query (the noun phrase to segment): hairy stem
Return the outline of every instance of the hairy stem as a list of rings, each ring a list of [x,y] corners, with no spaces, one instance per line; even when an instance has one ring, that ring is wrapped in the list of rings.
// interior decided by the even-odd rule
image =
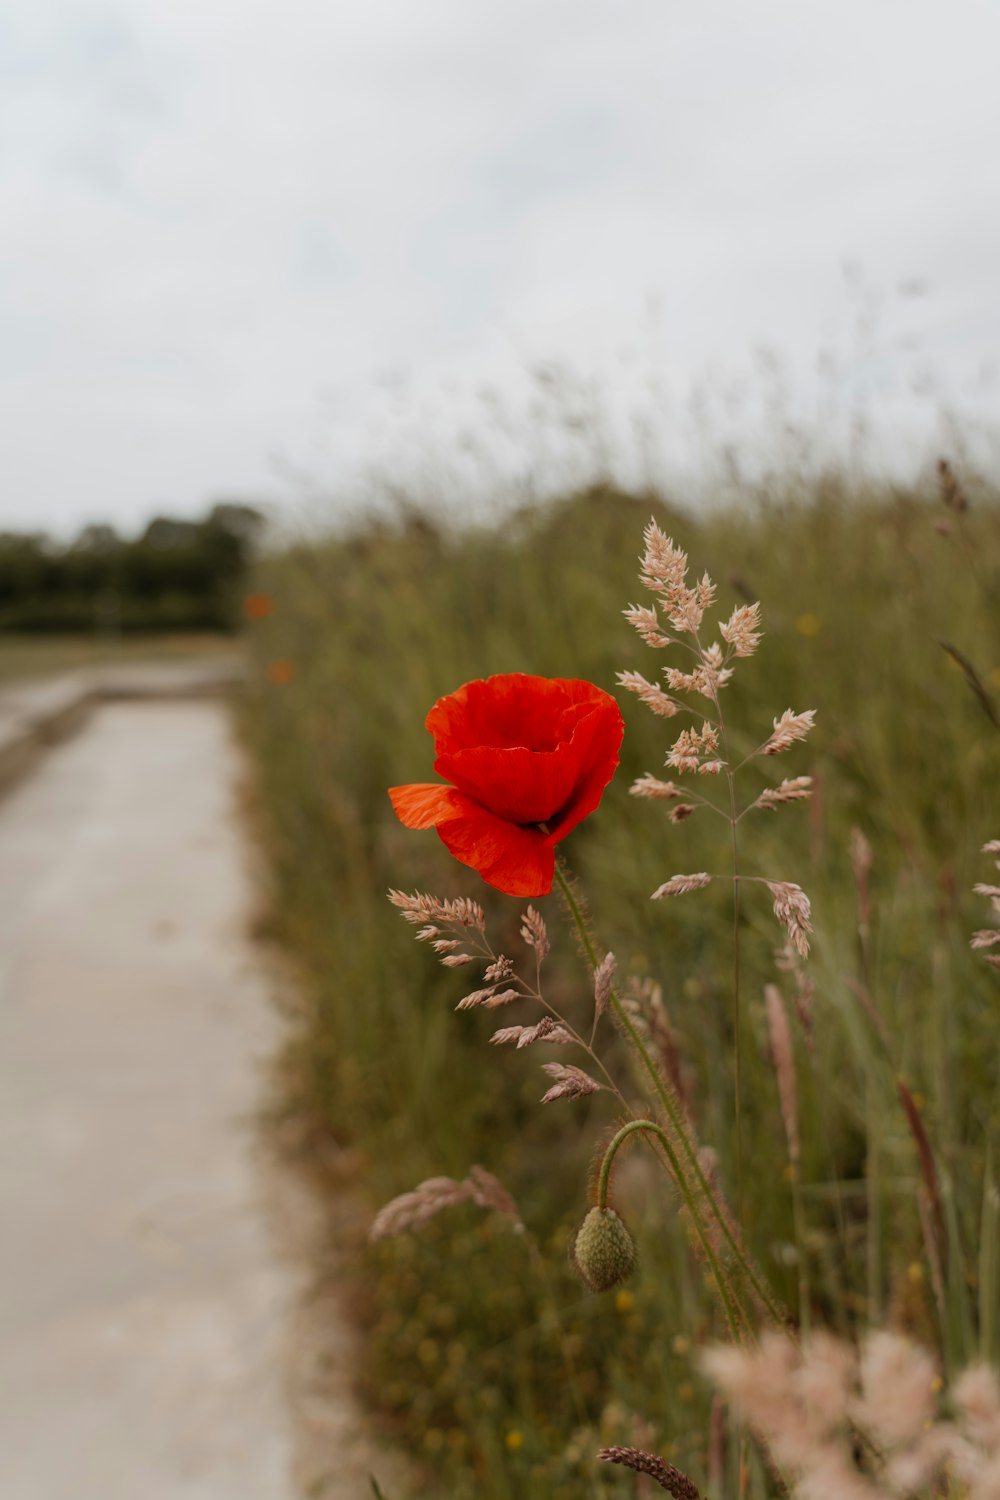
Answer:
[[[612,1165],[618,1150],[626,1139],[638,1132],[649,1133],[657,1139],[666,1155],[697,1230],[722,1302],[732,1338],[738,1340],[740,1336],[740,1319],[747,1316],[736,1300],[709,1239],[698,1220],[693,1199],[672,1141],[666,1131],[656,1122],[645,1119],[633,1119],[620,1128],[606,1149],[601,1165],[598,1184],[597,1208],[606,1209]]]
[[[665,1084],[653,1059],[626,1010],[616,987],[612,986],[610,993],[611,1003],[620,1025],[628,1037],[673,1128],[687,1169],[696,1184],[698,1193],[745,1278],[772,1319],[778,1323],[785,1323],[784,1313],[774,1294],[760,1275],[734,1233],[728,1218],[720,1205],[701,1163],[679,1104]],[[593,938],[559,859],[556,863],[556,879],[589,962],[595,970],[599,962]],[[677,1180],[703,1245],[708,1241],[690,1179],[680,1165],[676,1172]]]
[[[737,828],[738,820],[734,770],[731,763],[728,735],[719,694],[715,693],[729,798],[731,839],[733,907],[732,947],[733,951],[733,1022],[734,1044],[734,1123],[737,1216],[741,1229],[745,1234],[742,1105],[742,1028],[740,946],[740,883]]]
[[[734,1110],[737,1204],[737,1212],[740,1225],[745,1231],[742,1112],[742,1019],[740,997],[740,879],[738,867],[737,824],[734,779],[732,772],[727,769],[731,811],[733,910],[733,1016],[734,1038]]]

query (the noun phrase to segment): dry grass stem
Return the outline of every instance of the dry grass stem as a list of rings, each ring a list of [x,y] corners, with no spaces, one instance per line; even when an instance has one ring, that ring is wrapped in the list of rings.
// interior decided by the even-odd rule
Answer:
[[[994,727],[1000,729],[1000,715],[992,695],[987,688],[975,666],[966,654],[953,644],[942,639],[939,643],[942,649],[960,669],[970,689],[983,711]]]
[[[684,1074],[683,1061],[676,1034],[663,1000],[662,987],[651,978],[641,979],[632,976],[622,1002],[633,1023],[649,1047],[661,1077],[674,1093],[690,1128],[694,1120],[693,1104]]]
[[[659,899],[663,897],[685,894],[708,886],[714,877],[706,872],[699,872],[690,874],[679,874],[672,877],[653,892],[651,899]]]
[[[637,1473],[649,1476],[676,1500],[701,1500],[701,1493],[688,1476],[667,1461],[652,1453],[632,1447],[614,1446],[599,1450],[597,1457],[603,1461],[624,1466]]]
[[[605,1012],[609,1002],[617,964],[615,955],[609,951],[594,973],[594,998],[595,1002],[594,1019],[595,1027]]]
[[[490,1009],[498,1008],[517,1000],[525,998],[524,990],[513,989],[499,990],[498,986],[492,985],[486,988],[474,991],[462,998],[456,1006],[456,1010],[464,1010],[480,1006]]]
[[[814,1019],[813,1015],[815,987],[804,966],[802,959],[789,941],[775,952],[775,966],[780,972],[791,974],[795,985],[793,1000],[795,1011],[811,1056],[815,1050]]]
[[[658,596],[659,606],[673,628],[682,633],[697,634],[705,612],[714,602],[716,588],[706,573],[693,588],[686,585],[688,556],[651,520],[644,532],[645,549],[640,576],[643,585]],[[633,606],[628,615],[636,611]]]
[[[727,622],[719,626],[721,636],[732,647],[736,657],[748,657],[753,654],[762,637],[761,627],[760,604],[756,602],[749,605],[740,606],[735,609]]]
[[[392,888],[388,893],[389,901],[398,908],[406,921],[413,923],[439,923],[443,926],[478,930],[481,934],[485,929],[485,914],[480,904],[468,898],[444,900],[422,893],[408,894]]]
[[[630,795],[637,797],[655,800],[672,800],[680,798],[683,794],[673,781],[664,781],[649,774],[645,774],[634,781],[630,789]]]
[[[435,1177],[424,1180],[416,1189],[395,1197],[381,1209],[373,1222],[369,1232],[369,1239],[374,1242],[422,1226],[443,1209],[470,1200],[472,1196],[471,1184],[444,1177]]]
[[[695,692],[715,702],[719,689],[727,684],[732,677],[732,670],[724,667],[721,649],[716,643],[703,651],[701,663],[690,672],[685,672],[671,666],[664,669],[664,675],[671,690],[677,692]]]
[[[966,513],[969,508],[968,500],[948,460],[941,458],[937,463],[939,490],[943,504],[956,513]]]
[[[774,755],[782,752],[798,741],[803,740],[814,726],[815,710],[808,710],[796,715],[791,709],[787,709],[781,716],[773,720],[773,733],[761,749],[765,755]]]
[[[780,992],[775,984],[767,984],[764,988],[772,1058],[777,1078],[782,1118],[792,1162],[797,1164],[800,1154],[800,1146],[794,1051],[787,1015]]]
[[[545,922],[538,911],[533,907],[529,906],[523,918],[520,931],[523,941],[530,947],[534,949],[540,964],[551,950]]]
[[[783,780],[777,787],[765,789],[752,806],[764,809],[773,809],[782,804],[807,799],[812,796],[813,780],[811,776],[802,776]]]
[[[943,1257],[946,1239],[939,1183],[933,1150],[919,1110],[908,1085],[900,1077],[897,1081],[897,1092],[912,1136],[917,1149],[922,1181],[933,1218],[937,1254]]]
[[[379,1211],[369,1230],[369,1240],[374,1242],[421,1227],[443,1210],[470,1201],[482,1208],[505,1214],[520,1224],[520,1215],[514,1200],[495,1176],[478,1165],[471,1169],[468,1177],[461,1181],[443,1176],[426,1179],[413,1190],[395,1197]]]
[[[485,999],[482,1003],[485,1009],[495,1009],[506,1005],[516,1000],[526,998],[526,992],[522,990],[509,989],[497,992]]]
[[[873,852],[870,842],[861,830],[856,826],[851,829],[850,840],[850,860],[857,896],[859,929],[866,934],[870,926],[871,915],[869,877],[873,864]]]
[[[662,631],[656,611],[647,607],[639,606],[631,606],[623,612],[625,616],[633,625],[645,643],[657,650],[672,645],[672,638]]]
[[[1000,944],[1000,928],[979,929],[973,933],[969,943],[972,949],[981,952],[988,963],[1000,969],[1000,956],[986,951]],[[1000,916],[1000,886],[984,882],[977,882],[973,888],[975,893],[988,899],[995,916]],[[993,855],[1000,854],[1000,840],[991,840],[982,846],[982,853]]]
[[[791,945],[802,958],[807,957],[809,952],[809,934],[812,930],[810,901],[800,886],[793,882],[777,882],[765,881],[773,899],[775,915],[785,928]]]
[[[519,1226],[522,1222],[519,1209],[514,1199],[498,1178],[480,1165],[476,1164],[470,1170],[467,1180],[472,1183],[474,1191],[474,1200],[478,1206],[495,1211],[513,1218]]]
[[[669,719],[682,711],[682,705],[672,698],[657,685],[650,682],[637,671],[624,671],[617,674],[619,684],[635,694],[656,714]]]
[[[495,996],[496,992],[496,986],[492,985],[471,992],[460,999],[456,1006],[456,1010],[464,1010],[476,1007]],[[519,997],[519,991],[509,991],[511,999]]]
[[[543,1103],[553,1102],[563,1098],[572,1099],[582,1097],[603,1090],[605,1086],[598,1083],[582,1070],[572,1065],[565,1065],[554,1063],[542,1064],[545,1073],[555,1080],[553,1085],[542,1098]]]
[[[494,1044],[503,1044],[514,1043],[519,1050],[538,1041],[544,1041],[554,1044],[569,1044],[577,1040],[565,1028],[554,1021],[548,1015],[533,1026],[527,1027],[519,1025],[501,1029],[493,1033],[489,1041]]]
[[[667,754],[667,764],[680,772],[700,772],[704,774],[718,774],[724,767],[724,762],[718,757],[719,743],[718,732],[713,725],[706,722],[700,731],[696,729],[682,731]]]

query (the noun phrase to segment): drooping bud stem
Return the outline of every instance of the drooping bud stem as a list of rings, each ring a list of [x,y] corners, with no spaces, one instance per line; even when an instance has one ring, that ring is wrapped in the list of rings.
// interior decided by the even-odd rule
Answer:
[[[694,1230],[709,1266],[734,1339],[739,1340],[742,1331],[752,1328],[753,1318],[742,1303],[741,1291],[713,1246],[713,1234],[716,1229],[744,1278],[774,1321],[782,1324],[786,1318],[781,1305],[745,1250],[706,1175],[680,1105],[663,1080],[650,1053],[624,1005],[613,983],[609,995],[611,1009],[631,1044],[670,1123],[673,1139],[650,1121],[633,1122],[657,1133],[669,1169],[690,1214]],[[561,861],[557,859],[555,869],[556,880],[592,970],[597,971],[601,963],[590,929]],[[710,1232],[708,1220],[714,1221]]]
[[[664,1144],[669,1147],[670,1143],[663,1129],[654,1121],[643,1119],[627,1122],[614,1136],[606,1149],[601,1165],[598,1181],[598,1190],[597,1205],[600,1210],[606,1208],[612,1166],[617,1151],[627,1138],[638,1131],[647,1131],[653,1134]]]

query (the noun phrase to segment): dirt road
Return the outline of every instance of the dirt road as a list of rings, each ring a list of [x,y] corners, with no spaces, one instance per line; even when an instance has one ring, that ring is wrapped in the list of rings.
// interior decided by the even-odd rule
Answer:
[[[263,1210],[251,1122],[263,1099],[261,1065],[275,1043],[276,1020],[247,939],[248,883],[233,809],[236,773],[225,708],[216,702],[174,702],[105,705],[76,737],[56,747],[0,807],[0,1496],[19,1500],[292,1500],[292,1440],[283,1387],[287,1314],[297,1289],[296,1274],[276,1253]]]

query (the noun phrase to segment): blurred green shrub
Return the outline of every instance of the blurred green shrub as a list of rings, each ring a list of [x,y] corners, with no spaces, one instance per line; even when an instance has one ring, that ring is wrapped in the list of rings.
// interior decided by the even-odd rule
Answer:
[[[230,630],[238,624],[243,582],[262,517],[251,506],[220,502],[199,522],[156,517],[136,540],[123,539],[108,525],[90,525],[69,546],[59,546],[43,535],[0,534],[0,631],[34,633],[112,630],[128,632]]]

